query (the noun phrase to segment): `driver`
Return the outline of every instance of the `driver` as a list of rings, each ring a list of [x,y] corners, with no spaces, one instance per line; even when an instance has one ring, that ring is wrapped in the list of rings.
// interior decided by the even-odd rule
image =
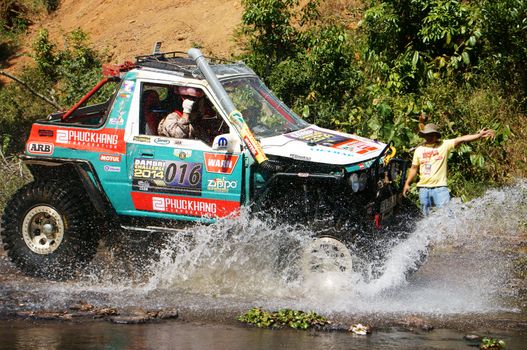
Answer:
[[[197,135],[193,124],[196,123],[199,117],[199,113],[194,112],[193,110],[197,100],[205,95],[200,89],[189,87],[176,87],[175,90],[180,95],[182,102],[182,110],[176,109],[160,121],[158,128],[158,134],[164,136],[179,138],[193,138]]]

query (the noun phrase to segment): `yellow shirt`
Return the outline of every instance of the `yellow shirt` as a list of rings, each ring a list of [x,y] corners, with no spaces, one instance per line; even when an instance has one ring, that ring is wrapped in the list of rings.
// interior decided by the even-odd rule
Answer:
[[[449,152],[455,147],[455,140],[451,139],[444,141],[438,148],[423,146],[417,147],[414,154],[412,165],[419,166],[419,173],[420,179],[416,186],[421,187],[432,187],[447,186],[447,161]]]

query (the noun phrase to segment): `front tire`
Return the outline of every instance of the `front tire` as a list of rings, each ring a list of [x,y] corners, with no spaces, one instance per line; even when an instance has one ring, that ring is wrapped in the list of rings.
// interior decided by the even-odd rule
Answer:
[[[19,269],[29,276],[42,277],[54,280],[62,280],[71,278],[92,260],[96,252],[99,234],[93,224],[92,208],[88,198],[78,183],[71,181],[60,182],[56,181],[44,182],[38,181],[29,184],[20,189],[7,204],[1,220],[0,231],[4,245],[10,259]]]

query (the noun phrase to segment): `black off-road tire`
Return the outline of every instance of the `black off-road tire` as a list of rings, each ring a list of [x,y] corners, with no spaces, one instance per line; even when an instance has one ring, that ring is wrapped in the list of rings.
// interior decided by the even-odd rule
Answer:
[[[99,233],[94,224],[92,207],[81,185],[74,181],[38,181],[28,184],[16,192],[7,204],[1,219],[0,231],[4,247],[11,261],[23,272],[27,275],[55,280],[63,280],[72,278],[91,261],[96,253],[99,237]]]

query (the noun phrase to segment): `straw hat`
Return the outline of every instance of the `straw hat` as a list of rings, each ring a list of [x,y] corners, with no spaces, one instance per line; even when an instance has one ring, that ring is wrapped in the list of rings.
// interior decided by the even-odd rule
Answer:
[[[439,126],[435,124],[429,123],[431,124],[426,124],[423,130],[419,131],[419,136],[423,136],[427,134],[437,133],[440,137],[441,136],[441,132],[439,130]]]

